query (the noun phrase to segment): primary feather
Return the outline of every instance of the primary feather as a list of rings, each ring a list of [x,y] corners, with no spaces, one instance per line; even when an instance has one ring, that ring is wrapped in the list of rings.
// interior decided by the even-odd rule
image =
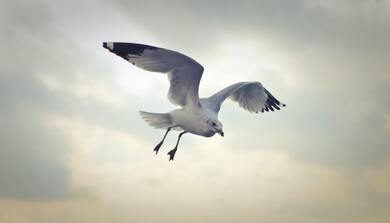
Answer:
[[[264,88],[260,82],[240,82],[229,86],[216,93],[209,98],[205,98],[201,100],[202,104],[203,104],[214,111],[218,113],[223,102],[228,98],[238,103],[240,107],[250,112],[255,112],[274,111],[274,109],[280,110],[280,106],[286,106],[276,99],[268,90]]]

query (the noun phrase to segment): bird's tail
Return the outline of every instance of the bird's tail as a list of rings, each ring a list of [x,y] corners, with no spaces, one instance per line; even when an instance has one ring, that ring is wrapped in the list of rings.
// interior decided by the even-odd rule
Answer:
[[[161,129],[165,129],[173,126],[173,123],[171,117],[169,113],[154,113],[142,111],[139,112],[142,118],[151,126],[155,128]]]

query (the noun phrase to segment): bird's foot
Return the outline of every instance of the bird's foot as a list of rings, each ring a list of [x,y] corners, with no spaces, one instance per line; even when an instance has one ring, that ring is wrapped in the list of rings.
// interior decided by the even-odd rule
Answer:
[[[169,161],[172,161],[174,158],[175,154],[177,150],[177,148],[175,148],[169,152],[168,153],[169,157],[170,155]]]
[[[157,144],[153,151],[157,154],[162,144],[162,142],[161,142]]]

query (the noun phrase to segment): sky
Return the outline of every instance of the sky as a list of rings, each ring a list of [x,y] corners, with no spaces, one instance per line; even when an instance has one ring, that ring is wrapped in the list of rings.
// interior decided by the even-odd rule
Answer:
[[[84,1],[36,0],[0,0],[0,160],[0,222],[24,223],[75,222],[264,222],[361,223],[390,222],[390,2],[383,0],[365,0],[225,1],[221,0],[209,1],[160,1],[88,0]],[[281,111],[263,114],[248,113],[231,101],[225,102],[218,118],[224,125],[225,137],[205,138],[193,135],[184,135],[174,161],[169,163],[166,153],[173,148],[178,132],[170,133],[158,156],[151,152],[165,132],[151,128],[140,118],[138,111],[167,112],[177,108],[166,99],[169,84],[163,75],[140,70],[101,47],[104,40],[141,43],[179,51],[197,60],[205,69],[200,86],[200,95],[206,97],[230,84],[243,81],[259,81],[287,106]]]

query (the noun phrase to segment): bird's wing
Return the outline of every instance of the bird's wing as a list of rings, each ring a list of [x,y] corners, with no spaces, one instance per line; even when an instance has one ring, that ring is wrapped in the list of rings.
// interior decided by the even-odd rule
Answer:
[[[250,112],[259,112],[279,110],[281,106],[286,106],[276,99],[268,90],[264,88],[260,82],[241,82],[229,86],[225,88],[208,98],[201,99],[201,104],[218,113],[222,104],[227,97],[238,103],[240,107]]]
[[[191,58],[180,53],[165,49],[152,46],[131,43],[113,42],[104,42],[102,46],[111,52],[121,57],[127,61],[138,67],[151,72],[167,73],[170,84],[168,95],[169,100],[173,103],[183,107],[189,105],[198,106],[200,105],[198,91],[200,80],[204,69],[201,65]]]

